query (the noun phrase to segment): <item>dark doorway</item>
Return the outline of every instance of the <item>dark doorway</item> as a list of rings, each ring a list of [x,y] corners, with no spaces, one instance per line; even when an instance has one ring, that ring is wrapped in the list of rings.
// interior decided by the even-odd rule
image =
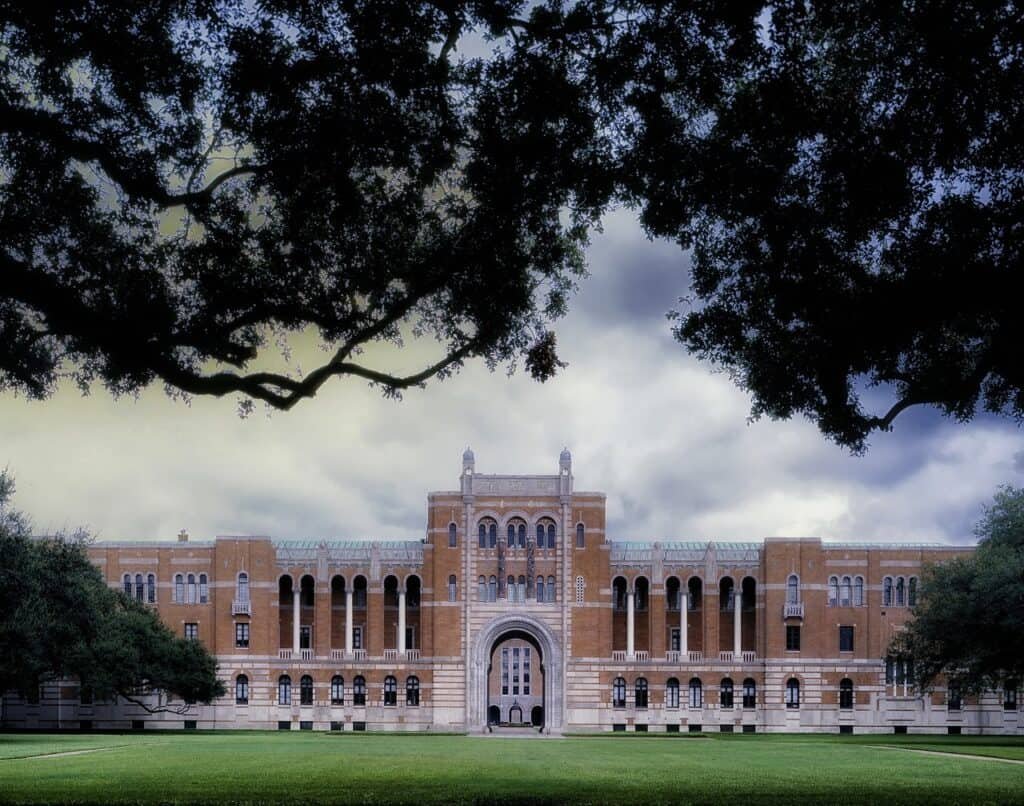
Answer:
[[[493,705],[488,708],[488,725],[496,725],[500,724],[500,710],[497,705]]]
[[[539,727],[543,725],[543,706],[536,706],[532,709],[531,716],[531,721],[532,725]]]

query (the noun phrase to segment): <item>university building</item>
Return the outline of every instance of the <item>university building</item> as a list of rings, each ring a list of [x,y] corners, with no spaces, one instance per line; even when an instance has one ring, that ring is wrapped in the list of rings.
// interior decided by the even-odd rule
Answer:
[[[593,731],[761,731],[1023,733],[1015,687],[974,698],[944,688],[923,696],[914,690],[912,659],[886,656],[892,638],[910,618],[923,566],[971,550],[939,545],[830,543],[817,539],[770,538],[750,543],[615,541],[605,531],[605,494],[574,490],[570,453],[563,450],[555,474],[534,476],[477,474],[473,452],[465,451],[458,489],[428,494],[426,536],[410,541],[297,541],[248,536],[221,536],[210,542],[113,542],[94,545],[89,553],[110,584],[149,604],[181,635],[201,641],[216,655],[228,695],[211,705],[170,703],[175,712],[151,714],[131,704],[95,702],[73,682],[46,685],[32,702],[6,697],[6,723],[24,728],[251,728],[484,732],[496,725],[556,733]]]

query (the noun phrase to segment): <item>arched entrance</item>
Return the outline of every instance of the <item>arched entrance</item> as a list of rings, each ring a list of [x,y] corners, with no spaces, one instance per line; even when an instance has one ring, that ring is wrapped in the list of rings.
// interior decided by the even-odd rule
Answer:
[[[563,691],[564,669],[561,644],[547,625],[532,617],[520,614],[509,614],[495,618],[478,631],[472,642],[469,661],[469,689],[467,693],[467,719],[469,730],[485,730],[493,713],[489,706],[488,685],[495,647],[508,638],[522,638],[534,647],[540,659],[542,702],[539,716],[545,733],[560,733],[563,726]],[[537,715],[534,707],[530,712],[531,723]]]
[[[534,706],[531,712],[531,722],[534,726],[541,727],[543,724],[543,706]]]

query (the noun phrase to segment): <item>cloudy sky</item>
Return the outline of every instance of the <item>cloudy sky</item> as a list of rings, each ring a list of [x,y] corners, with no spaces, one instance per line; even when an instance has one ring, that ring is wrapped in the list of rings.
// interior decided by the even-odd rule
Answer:
[[[189,405],[169,399],[156,387],[137,399],[113,400],[100,388],[87,398],[68,387],[44,404],[0,396],[0,460],[17,476],[17,506],[30,514],[40,532],[85,525],[101,539],[170,540],[184,527],[197,540],[221,534],[260,534],[283,538],[408,538],[423,536],[427,491],[457,488],[462,449],[472,444],[479,473],[553,473],[563,445],[572,449],[576,488],[607,492],[609,531],[613,539],[752,540],[778,535],[879,542],[971,542],[973,523],[999,483],[1024,484],[1024,453],[1020,430],[1010,421],[988,418],[961,427],[925,410],[902,415],[892,434],[875,436],[867,456],[855,457],[823,440],[807,421],[748,423],[749,401],[727,378],[695,360],[673,341],[665,314],[687,290],[687,262],[675,246],[647,241],[629,213],[612,215],[590,248],[590,275],[557,331],[561,356],[570,366],[544,386],[521,373],[509,378],[475,363],[451,379],[390,402],[357,381],[333,381],[315,398],[286,413],[258,411],[242,421],[232,400],[196,399]]]

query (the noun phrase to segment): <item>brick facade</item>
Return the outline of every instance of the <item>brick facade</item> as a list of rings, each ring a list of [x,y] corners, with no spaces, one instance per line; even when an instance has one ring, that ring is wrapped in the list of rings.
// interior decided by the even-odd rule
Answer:
[[[213,541],[98,543],[89,552],[113,588],[130,582],[132,594],[152,599],[161,616],[179,635],[190,629],[216,656],[229,693],[218,703],[152,715],[127,704],[82,703],[75,683],[45,685],[38,705],[6,697],[6,722],[20,727],[146,727],[359,729],[481,731],[492,721],[523,720],[541,722],[546,732],[632,730],[887,731],[903,727],[915,732],[1024,732],[1024,721],[998,691],[950,709],[944,689],[922,698],[906,683],[903,662],[885,661],[890,640],[908,619],[923,564],[942,561],[970,549],[937,546],[839,544],[813,539],[769,538],[757,543],[614,542],[605,533],[605,494],[574,490],[570,455],[563,451],[557,474],[546,476],[477,475],[472,452],[465,452],[459,490],[428,494],[426,537],[421,541],[279,541],[264,537],[218,537]],[[502,695],[502,648],[530,654],[531,692]],[[246,702],[236,701],[236,680],[247,680]],[[365,680],[365,704],[356,703],[356,678]],[[290,702],[282,702],[281,677],[290,678]]]

